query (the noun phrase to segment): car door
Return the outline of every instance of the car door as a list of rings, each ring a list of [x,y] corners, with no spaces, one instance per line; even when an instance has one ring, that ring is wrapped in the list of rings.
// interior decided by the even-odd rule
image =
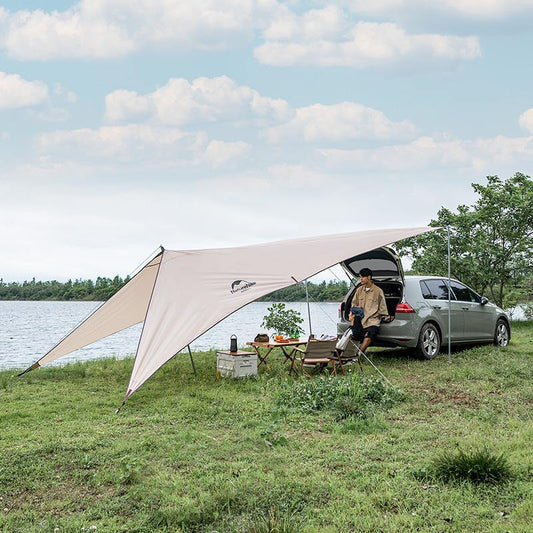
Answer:
[[[449,290],[447,280],[440,278],[435,278],[431,279],[426,279],[421,282],[421,286],[424,298],[433,309],[433,312],[439,323],[443,332],[443,337],[447,339],[448,323],[448,294]],[[452,342],[460,342],[464,340],[464,311],[452,292],[450,296],[451,298],[451,336]]]
[[[452,290],[464,313],[464,337],[465,341],[480,341],[489,340],[493,338],[495,325],[493,318],[494,314],[490,308],[481,304],[481,297],[471,289],[465,285],[455,280],[451,280],[450,283]]]

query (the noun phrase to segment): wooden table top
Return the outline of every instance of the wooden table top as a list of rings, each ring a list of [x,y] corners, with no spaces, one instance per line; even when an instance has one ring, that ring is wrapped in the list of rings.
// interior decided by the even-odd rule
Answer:
[[[274,341],[262,342],[247,342],[246,344],[250,346],[261,347],[266,347],[271,348],[287,346],[296,346],[304,344],[307,344],[307,340],[302,340],[294,340],[283,342]]]

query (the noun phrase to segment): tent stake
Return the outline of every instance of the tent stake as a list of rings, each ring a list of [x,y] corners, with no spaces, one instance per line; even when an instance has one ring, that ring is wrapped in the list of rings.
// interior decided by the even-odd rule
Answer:
[[[187,345],[188,350],[192,367],[193,369],[194,375],[197,376],[197,373],[195,367],[194,361],[192,355],[191,348],[190,350],[190,345]]]
[[[26,373],[32,370],[39,368],[40,366],[38,362],[36,362],[31,366],[26,369],[22,372],[17,375],[17,377],[20,377]]]

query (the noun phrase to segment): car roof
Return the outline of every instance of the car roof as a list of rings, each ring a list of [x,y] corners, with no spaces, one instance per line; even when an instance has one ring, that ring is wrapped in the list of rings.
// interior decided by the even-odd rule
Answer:
[[[411,282],[433,279],[443,279],[447,280],[448,278],[447,276],[429,275],[406,275],[405,277],[405,281],[412,280]],[[460,283],[457,279],[453,278],[449,278],[453,281],[456,281]]]

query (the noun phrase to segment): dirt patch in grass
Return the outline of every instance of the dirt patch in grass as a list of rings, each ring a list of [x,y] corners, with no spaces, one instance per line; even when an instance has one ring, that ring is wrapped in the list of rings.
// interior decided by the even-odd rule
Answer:
[[[16,509],[25,507],[43,513],[47,513],[54,517],[58,517],[64,514],[75,514],[108,499],[117,497],[118,492],[115,486],[104,486],[94,487],[79,485],[69,482],[61,482],[56,485],[51,485],[42,493],[37,493],[33,491],[24,491],[13,496],[7,507],[11,509]],[[61,507],[56,507],[54,503],[61,502]]]
[[[479,407],[480,401],[473,395],[466,391],[440,388],[427,399],[429,404],[450,403],[466,407],[475,408]]]
[[[449,403],[463,407],[474,408],[479,407],[480,403],[479,399],[473,394],[465,390],[449,385],[444,386],[426,381],[422,383],[415,381],[419,378],[413,376],[404,378],[404,381],[409,382],[408,394],[414,397],[423,398],[425,402],[433,405],[445,403]]]

